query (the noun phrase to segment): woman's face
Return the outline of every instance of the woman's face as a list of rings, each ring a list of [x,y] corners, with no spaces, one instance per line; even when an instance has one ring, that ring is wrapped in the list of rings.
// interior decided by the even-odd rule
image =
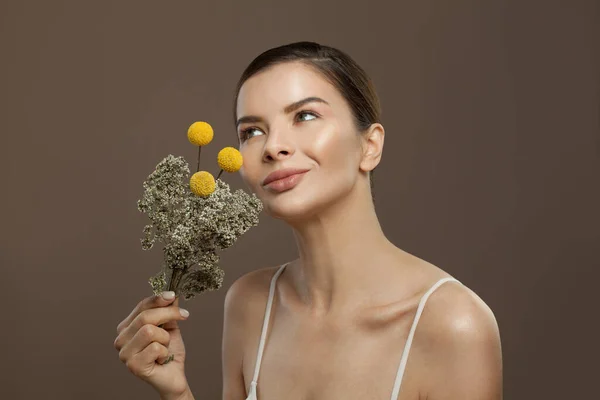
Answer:
[[[239,149],[244,159],[240,173],[246,184],[263,202],[265,211],[274,217],[287,220],[297,220],[311,216],[348,195],[359,178],[369,179],[359,169],[362,154],[361,137],[356,130],[350,108],[340,93],[324,77],[307,65],[296,62],[276,65],[249,78],[243,85],[239,93],[237,105]],[[282,181],[263,186],[264,179],[272,172],[289,168],[296,168],[308,171],[292,178],[286,187]],[[309,98],[318,98],[308,102],[295,104]]]

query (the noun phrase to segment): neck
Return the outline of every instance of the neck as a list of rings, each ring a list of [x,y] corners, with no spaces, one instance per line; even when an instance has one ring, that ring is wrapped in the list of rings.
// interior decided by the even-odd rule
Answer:
[[[392,273],[398,274],[396,261],[400,251],[384,235],[375,212],[374,206],[368,190],[354,190],[349,195],[307,220],[293,224],[294,233],[299,251],[299,258],[291,273],[293,281],[300,298],[314,316],[324,316],[329,314],[350,312],[361,305],[373,302],[381,291],[383,282],[390,279]]]

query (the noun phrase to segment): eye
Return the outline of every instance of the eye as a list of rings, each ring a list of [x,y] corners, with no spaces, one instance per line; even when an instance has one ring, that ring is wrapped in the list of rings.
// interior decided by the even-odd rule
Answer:
[[[257,131],[261,132],[260,129],[259,129],[255,127],[250,127],[241,131],[239,135],[241,142],[243,142],[248,139],[252,137],[250,132]]]
[[[313,117],[312,119],[316,119],[317,117],[318,116],[314,113],[309,111],[301,111],[297,113],[296,116],[297,117],[304,115],[308,115]],[[301,121],[304,121],[311,120],[311,119],[301,119]]]
[[[249,139],[254,136],[251,132],[257,131],[263,133],[260,129],[256,127],[250,127],[240,131],[239,136],[240,141],[243,142]],[[300,116],[308,116],[313,117],[308,119],[300,118],[300,122],[308,121],[319,117],[316,113],[309,111],[301,111],[296,114],[296,120]]]

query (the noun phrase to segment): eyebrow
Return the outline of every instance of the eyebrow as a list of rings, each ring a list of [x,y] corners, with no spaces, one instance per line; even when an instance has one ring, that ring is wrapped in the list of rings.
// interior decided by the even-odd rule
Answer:
[[[311,96],[298,101],[288,105],[283,110],[286,114],[294,111],[306,104],[313,102],[318,102],[323,103],[329,105],[329,103],[323,99],[315,96]],[[249,115],[251,116],[245,116],[238,119],[236,123],[236,128],[242,123],[250,123],[265,122],[261,117],[255,116]]]

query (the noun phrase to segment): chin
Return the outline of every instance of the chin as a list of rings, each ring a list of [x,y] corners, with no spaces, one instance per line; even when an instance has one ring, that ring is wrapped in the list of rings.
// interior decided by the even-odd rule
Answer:
[[[292,190],[274,195],[270,192],[262,196],[264,211],[273,218],[283,220],[290,223],[294,222],[307,220],[318,214],[330,204],[337,202],[333,195],[325,196],[327,194],[320,190],[318,194],[312,194],[305,191],[300,191],[296,192]]]
[[[301,220],[309,217],[314,211],[314,205],[310,202],[300,196],[294,194],[290,192],[291,193],[281,193],[274,196],[270,193],[263,199],[264,210],[266,213],[274,218],[289,221]]]

